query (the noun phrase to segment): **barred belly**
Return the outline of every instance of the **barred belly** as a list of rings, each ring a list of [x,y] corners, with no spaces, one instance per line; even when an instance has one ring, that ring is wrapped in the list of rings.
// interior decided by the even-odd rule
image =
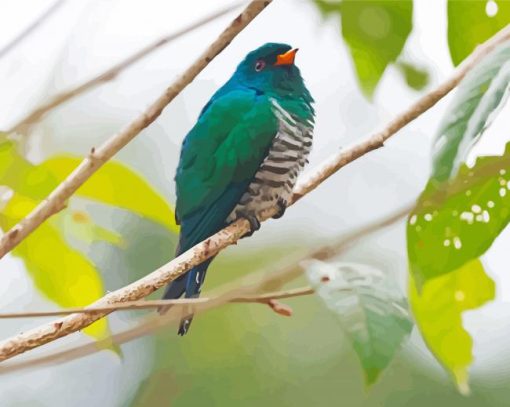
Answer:
[[[286,111],[273,99],[273,111],[279,121],[279,128],[268,154],[247,190],[227,219],[228,223],[246,214],[255,215],[261,211],[276,206],[278,201],[287,206],[298,176],[308,161],[307,159],[312,147],[313,125],[309,122],[299,122]]]

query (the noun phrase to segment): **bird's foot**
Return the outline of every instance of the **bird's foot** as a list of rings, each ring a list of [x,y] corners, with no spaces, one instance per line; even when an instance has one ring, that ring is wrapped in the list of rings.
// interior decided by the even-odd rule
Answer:
[[[250,226],[250,232],[249,232],[243,236],[248,237],[253,235],[257,230],[259,230],[261,225],[260,222],[256,216],[257,215],[251,214],[241,214],[241,217],[246,219],[249,222]]]
[[[277,210],[276,214],[272,216],[273,219],[277,219],[281,218],[284,214],[286,210],[287,206],[285,201],[283,199],[279,198],[276,203]]]

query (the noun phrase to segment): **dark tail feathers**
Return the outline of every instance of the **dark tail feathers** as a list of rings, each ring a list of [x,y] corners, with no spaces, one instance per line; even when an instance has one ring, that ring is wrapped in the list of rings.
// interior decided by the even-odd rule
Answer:
[[[206,271],[213,258],[207,260],[203,263],[193,268],[188,272],[170,283],[167,287],[163,297],[165,299],[175,299],[180,298],[184,293],[186,298],[198,298],[200,294],[200,290],[205,278]],[[184,316],[180,323],[178,334],[182,336],[187,333],[191,324],[193,317],[192,313],[184,308]],[[169,307],[162,307],[158,310],[161,314],[167,311]]]

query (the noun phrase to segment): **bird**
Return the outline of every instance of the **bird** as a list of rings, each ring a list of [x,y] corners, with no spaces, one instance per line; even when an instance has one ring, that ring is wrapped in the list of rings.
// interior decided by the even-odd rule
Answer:
[[[277,207],[275,218],[281,217],[285,211],[298,176],[308,162],[308,158],[312,145],[315,112],[313,107],[314,101],[295,63],[295,57],[298,49],[282,43],[267,43],[247,54],[228,81],[216,91],[201,111],[195,124],[184,138],[175,177],[176,191],[175,217],[180,230],[176,256],[216,233],[229,224],[240,218],[246,218],[250,225],[249,236],[261,227],[257,214],[269,208]],[[167,285],[163,299],[198,298],[212,258],[196,266]],[[189,313],[182,316],[178,331],[181,336],[188,332],[193,316]]]

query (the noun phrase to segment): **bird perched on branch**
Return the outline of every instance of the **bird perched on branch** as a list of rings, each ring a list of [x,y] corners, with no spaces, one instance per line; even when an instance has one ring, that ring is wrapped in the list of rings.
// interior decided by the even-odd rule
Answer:
[[[267,43],[247,55],[237,68],[234,74],[212,97],[202,110],[197,122],[184,139],[176,174],[176,222],[181,225],[177,256],[209,237],[240,217],[247,218],[251,227],[251,234],[261,227],[256,214],[265,209],[276,206],[278,210],[276,217],[283,215],[297,178],[306,163],[311,148],[314,119],[313,99],[305,86],[299,70],[294,63],[297,50],[285,44]],[[184,294],[186,298],[198,298],[211,258],[169,284],[164,295],[165,300],[179,298]],[[193,315],[184,315],[178,333],[183,336],[188,331]]]

